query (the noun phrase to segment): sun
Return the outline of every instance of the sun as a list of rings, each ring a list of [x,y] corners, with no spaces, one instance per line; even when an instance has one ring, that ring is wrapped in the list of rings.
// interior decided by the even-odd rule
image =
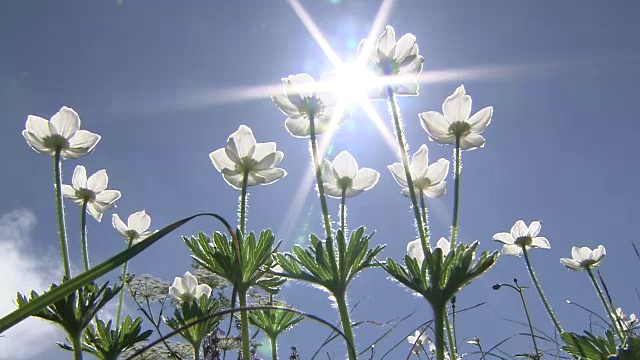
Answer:
[[[335,77],[333,81],[332,87],[336,94],[340,102],[345,102],[347,106],[356,103],[360,103],[368,99],[371,92],[381,85],[381,79],[376,76],[371,70],[357,62],[351,62],[340,65],[335,71]]]

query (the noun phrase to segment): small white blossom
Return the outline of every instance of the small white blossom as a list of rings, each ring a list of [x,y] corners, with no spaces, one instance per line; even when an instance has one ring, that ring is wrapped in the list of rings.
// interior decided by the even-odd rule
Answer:
[[[493,240],[504,244],[502,251],[504,255],[510,255],[521,256],[524,247],[529,248],[537,248],[550,249],[550,244],[545,237],[537,237],[538,234],[541,228],[541,223],[537,221],[532,222],[528,228],[522,220],[518,220],[511,229],[510,233],[498,233],[493,236]]]
[[[572,247],[572,259],[566,258],[561,258],[560,261],[566,267],[571,270],[578,271],[588,269],[592,269],[600,265],[606,254],[606,249],[600,244],[596,249],[592,250],[587,247]]]
[[[396,43],[395,31],[393,27],[387,25],[385,30],[379,38],[375,47],[371,48],[367,42],[367,39],[363,39],[360,43],[357,50],[357,57],[367,56],[367,64],[378,76],[392,77],[388,83],[396,95],[418,95],[419,85],[416,77],[421,73],[423,66],[424,58],[418,54],[418,47],[415,36],[411,34],[404,34]],[[388,97],[386,85],[372,91],[370,95],[374,98],[384,98]]]
[[[616,317],[618,321],[621,326],[623,331],[628,331],[635,328],[638,320],[635,314],[631,314],[628,319],[624,313],[621,308],[617,308],[616,311]]]
[[[124,223],[117,214],[112,214],[112,225],[117,231],[129,241],[135,244],[143,240],[156,231],[149,231],[151,220],[150,216],[143,210],[130,215],[127,220],[127,224]]]
[[[414,335],[410,335],[407,337],[407,341],[412,345],[412,352],[415,354],[420,354],[421,352],[421,347],[426,343],[427,339],[426,331],[421,333],[420,331],[416,330]]]
[[[321,75],[320,83],[316,83],[312,76],[305,74],[292,75],[282,79],[283,83],[283,92],[272,95],[272,99],[282,112],[288,116],[285,122],[285,127],[292,136],[303,138],[310,136],[310,116],[314,118],[315,133],[320,134],[326,131],[329,127],[333,118],[337,100],[337,94],[335,89],[331,89],[327,85],[335,76],[335,72],[328,72]],[[344,110],[335,121],[336,128],[350,117],[349,112]]]
[[[418,114],[423,128],[428,134],[431,140],[441,144],[456,144],[456,136],[460,137],[460,150],[470,150],[484,146],[485,140],[480,134],[484,131],[491,121],[493,109],[491,106],[482,109],[470,117],[472,102],[471,97],[465,94],[465,90],[462,84],[444,102],[442,107],[443,114],[433,111],[425,112]]]
[[[417,195],[423,194],[431,198],[441,197],[445,193],[446,185],[446,181],[444,181],[449,169],[449,161],[442,158],[430,165],[428,163],[429,159],[427,146],[423,144],[413,156],[409,167],[415,191]],[[388,167],[397,183],[402,187],[402,194],[408,197],[410,194],[404,170],[402,163],[397,162]]]
[[[261,143],[257,143],[251,129],[247,126],[241,125],[238,130],[228,138],[227,146],[210,153],[210,158],[217,170],[221,172],[226,182],[233,187],[237,189],[241,189],[243,180],[246,172],[248,177],[247,182],[247,186],[252,186],[260,184],[270,184],[282,178],[286,175],[286,170],[274,167],[279,164],[283,157],[282,151],[276,151],[276,142]]]
[[[169,294],[173,296],[177,300],[182,302],[200,298],[203,295],[210,297],[212,291],[211,287],[205,284],[198,284],[197,278],[187,271],[183,277],[175,277],[173,284],[169,289]]]
[[[103,169],[92,175],[87,179],[85,166],[79,165],[75,169],[72,178],[72,186],[63,184],[61,189],[63,196],[82,206],[86,202],[86,211],[100,223],[103,213],[115,207],[115,202],[122,196],[119,190],[107,190],[108,178],[106,171]]]
[[[421,241],[419,238],[408,243],[407,248],[407,254],[412,258],[416,259],[420,265],[424,260],[424,253],[422,247]],[[435,248],[441,248],[442,252],[445,257],[449,254],[451,247],[451,243],[442,236],[437,243]]]
[[[341,199],[343,190],[345,191],[345,197],[352,197],[372,188],[378,182],[380,174],[375,170],[368,168],[359,168],[357,162],[350,153],[346,151],[341,151],[332,162],[326,159],[323,160],[323,165],[324,187],[327,196]]]
[[[54,155],[57,150],[60,150],[62,158],[67,158],[76,159],[88,154],[93,150],[101,138],[100,136],[85,130],[79,130],[81,123],[79,116],[73,109],[64,106],[49,120],[29,114],[22,134],[30,147],[37,152],[43,154]]]

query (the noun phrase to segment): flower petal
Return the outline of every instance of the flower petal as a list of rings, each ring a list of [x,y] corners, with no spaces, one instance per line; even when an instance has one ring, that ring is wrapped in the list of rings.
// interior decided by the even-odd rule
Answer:
[[[441,249],[442,251],[444,256],[445,256],[449,253],[451,249],[451,245],[450,242],[443,237],[441,237],[438,242],[437,241],[436,247]]]
[[[573,256],[574,260],[575,260],[582,263],[586,260],[589,260],[591,255],[592,251],[590,248],[586,247],[583,247],[579,248],[573,248],[576,249],[575,253],[577,253],[577,257]],[[574,255],[574,252],[572,248],[572,255]]]
[[[352,188],[355,190],[368,190],[372,188],[378,181],[380,176],[379,172],[369,168],[363,168],[358,171],[357,175],[353,179]]]
[[[425,189],[422,189],[423,193],[428,197],[430,198],[434,198],[441,197],[446,191],[446,183],[447,182],[443,181],[435,185],[430,186]]]
[[[377,45],[377,49],[385,55],[389,57],[393,56],[393,54],[390,54],[396,44],[394,27],[387,25],[383,33],[378,40]]]
[[[97,196],[96,197],[96,201],[101,203],[104,204],[111,204],[118,200],[121,196],[121,192],[117,190],[105,190],[95,195]]]
[[[426,173],[425,177],[429,180],[431,184],[437,184],[441,182],[445,179],[449,169],[449,165],[450,165],[449,161],[443,158],[440,158],[434,163],[430,165]]]
[[[536,237],[539,233],[541,228],[541,222],[539,221],[533,221],[529,226],[528,228],[529,236],[533,237],[532,238]]]
[[[77,199],[76,192],[76,191],[72,186],[64,184],[62,184],[61,189],[61,191],[64,197],[72,199],[72,200]]]
[[[502,251],[504,255],[520,256],[522,253],[522,249],[520,246],[513,244],[505,244],[503,247]]]
[[[151,223],[151,219],[149,215],[143,210],[132,214],[128,218],[128,228],[133,230],[140,234],[144,232],[149,228]]]
[[[408,185],[403,165],[401,163],[397,162],[393,164],[388,166],[388,168],[396,181],[399,185],[406,188]]]
[[[93,202],[89,202],[87,205],[87,213],[89,213],[96,221],[101,222],[102,216],[103,216],[103,212],[100,206]]]
[[[524,222],[523,220],[518,220],[512,227],[510,232],[514,239],[518,239],[520,237],[525,237],[529,236],[528,228]]]
[[[244,125],[240,125],[239,129],[229,137],[228,143],[228,147],[240,158],[248,157],[252,157],[254,153],[255,149],[256,141],[252,131],[248,126]]]
[[[482,109],[473,115],[468,121],[468,122],[471,127],[471,131],[478,134],[483,132],[489,124],[492,118],[493,107],[489,106]]]
[[[56,151],[54,149],[46,147],[43,141],[39,138],[33,133],[26,130],[23,130],[22,134],[25,139],[30,147],[38,153],[45,154],[52,154]]]
[[[422,248],[421,240],[419,238],[408,243],[407,248],[407,255],[417,260],[419,265],[421,265],[424,259],[424,252]]]
[[[500,242],[504,244],[514,244],[515,240],[511,233],[502,232],[501,233],[497,233],[493,235],[493,240],[496,241]]]
[[[122,236],[127,237],[127,231],[130,229],[124,223],[121,219],[118,214],[113,214],[112,217],[112,224],[113,226]]]
[[[420,121],[423,128],[429,135],[430,138],[435,141],[442,144],[451,144],[455,141],[454,135],[449,132],[449,128],[450,124],[442,114],[432,111],[424,112],[419,114]]]
[[[86,171],[85,167],[81,165],[77,165],[74,171],[72,178],[72,184],[75,189],[86,188],[87,188],[87,182]]]
[[[210,286],[206,284],[201,284],[196,286],[195,297],[199,299],[202,295],[206,295],[206,297],[210,297],[212,290]]]
[[[478,148],[480,148],[484,146],[485,140],[481,135],[471,133],[461,137],[460,146],[461,150],[472,150]]]
[[[572,259],[566,258],[561,258],[560,261],[564,266],[571,270],[575,271],[579,271],[584,269],[580,263]]]
[[[26,131],[30,132],[36,137],[42,140],[43,139],[51,135],[48,125],[49,121],[43,118],[33,115],[29,115],[25,124]]]
[[[231,172],[222,172],[224,180],[231,186],[239,191],[242,187],[243,177],[243,173]]]
[[[410,55],[417,55],[418,51],[416,43],[416,38],[413,34],[407,33],[400,38],[397,42],[395,46],[394,54],[394,58],[399,62],[400,62],[405,58]]]
[[[395,84],[394,85],[394,93],[397,95],[411,96],[415,96],[419,94],[419,83],[415,80],[411,80],[409,81],[403,82]]]
[[[310,131],[310,124],[308,119],[304,118],[293,118],[289,117],[285,122],[285,126],[287,130],[292,136],[297,137],[304,138],[309,137]]]
[[[193,275],[188,271],[187,271],[183,277],[183,283],[184,287],[190,291],[188,292],[194,292],[198,284],[198,282],[195,276]]]
[[[326,195],[333,198],[340,199],[341,199],[342,195],[342,189],[336,185],[337,184],[325,182],[323,184],[325,192]]]
[[[262,178],[261,183],[266,185],[274,182],[284,177],[288,173],[284,169],[278,168],[271,168],[273,169],[268,169],[256,172],[255,176]]]
[[[337,186],[338,178],[338,176],[334,170],[332,162],[327,159],[323,159],[322,164],[322,173],[325,184],[326,183],[332,184]]]
[[[90,176],[87,182],[87,189],[91,190],[96,194],[101,192],[105,190],[108,184],[108,177],[105,169],[102,169]]]
[[[536,237],[532,239],[532,247],[535,247],[545,249],[550,249],[550,244],[548,240],[544,237]]]
[[[446,98],[443,104],[443,114],[449,123],[458,122],[465,122],[469,119],[472,103],[471,97],[465,94],[465,90],[463,85],[460,85],[453,94]]]
[[[333,162],[333,168],[335,172],[338,179],[345,177],[352,179],[357,175],[358,171],[358,165],[354,157],[347,151],[341,151],[335,158]]]
[[[283,113],[290,117],[297,117],[301,116],[299,109],[289,99],[286,94],[283,93],[279,94],[273,94],[272,99]]]
[[[50,123],[54,125],[57,130],[58,134],[66,139],[70,139],[80,128],[80,119],[77,113],[72,109],[68,107],[64,106],[51,118]]]
[[[305,73],[301,73],[303,74],[292,75],[283,80],[285,87],[285,92],[291,102],[295,105],[299,107],[302,105],[302,100],[306,97],[310,97],[314,95],[315,82],[314,78],[310,75]]]
[[[70,158],[75,159],[79,158],[93,151],[98,142],[101,140],[101,136],[90,132],[86,130],[78,130],[69,141],[69,148],[63,151],[66,157]]]
[[[429,159],[428,154],[428,150],[427,146],[423,144],[418,150],[418,151],[413,154],[410,166],[411,172],[412,177],[414,177],[414,181],[419,178],[423,178],[427,176],[426,175],[428,168],[428,163]]]
[[[255,161],[260,162],[266,157],[276,152],[276,143],[274,142],[267,142],[265,143],[257,143],[256,142],[254,151],[252,157]]]
[[[231,170],[235,169],[236,165],[227,155],[225,148],[221,148],[209,154],[209,156],[215,168],[220,172],[224,169],[231,169]]]

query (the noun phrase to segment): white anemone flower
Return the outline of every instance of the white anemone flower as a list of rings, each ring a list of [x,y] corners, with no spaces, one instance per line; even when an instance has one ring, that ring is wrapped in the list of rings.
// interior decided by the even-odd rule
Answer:
[[[446,183],[444,180],[448,172],[449,166],[449,161],[442,158],[430,165],[428,163],[429,159],[427,146],[423,144],[413,156],[410,165],[410,171],[415,191],[418,196],[422,194],[432,198],[440,197],[445,193]],[[402,194],[408,197],[410,194],[404,170],[402,163],[398,162],[388,166],[388,167],[397,183],[402,187]]]
[[[345,197],[352,197],[372,188],[378,182],[380,174],[375,170],[368,168],[359,168],[357,163],[353,156],[347,151],[341,151],[332,162],[326,159],[323,160],[324,189],[327,195],[334,198],[341,198],[344,190]]]
[[[421,348],[427,341],[427,337],[426,332],[422,332],[422,334],[420,331],[416,330],[414,334],[415,335],[410,335],[407,337],[407,341],[412,345],[412,352],[415,354],[420,354],[421,352]]]
[[[143,240],[155,232],[148,230],[151,223],[151,217],[143,210],[129,215],[126,225],[117,214],[112,214],[112,225],[123,237],[135,244]]]
[[[63,196],[82,206],[86,202],[86,211],[100,223],[103,213],[115,207],[115,202],[122,196],[119,190],[107,190],[108,178],[106,171],[103,169],[92,175],[87,179],[85,166],[79,165],[75,169],[72,178],[72,186],[63,184],[61,189]]]
[[[604,246],[600,245],[597,248],[592,250],[587,247],[572,247],[572,259],[566,258],[561,258],[560,261],[566,267],[571,270],[578,271],[588,269],[592,269],[598,267],[606,255],[606,250]]]
[[[292,136],[296,137],[305,138],[310,136],[310,116],[314,117],[315,134],[320,134],[326,131],[330,127],[337,103],[337,91],[329,86],[335,76],[335,72],[327,72],[321,75],[319,84],[315,81],[313,77],[304,73],[290,76],[282,79],[283,83],[283,91],[273,95],[272,99],[283,113],[288,116],[285,122],[285,127]],[[344,109],[334,121],[334,126],[338,127],[350,117],[350,113]]]
[[[494,234],[493,240],[503,243],[504,245],[502,250],[503,254],[508,255],[520,256],[523,251],[523,247],[530,248],[537,248],[550,249],[550,242],[544,237],[538,237],[541,227],[541,223],[537,221],[532,222],[528,228],[522,220],[518,220],[511,229],[509,234],[505,232]]]
[[[460,150],[471,150],[484,146],[485,140],[480,134],[486,129],[492,119],[493,107],[489,106],[482,109],[470,117],[472,102],[471,97],[465,93],[464,85],[460,85],[444,102],[442,107],[443,114],[433,111],[425,112],[418,114],[423,128],[428,134],[431,140],[441,144],[456,144],[456,137],[459,137],[460,145]]]
[[[627,320],[626,314],[622,311],[622,309],[617,307],[616,312],[616,317],[623,330],[625,332],[635,328],[638,320],[635,314],[631,314]]]
[[[30,147],[37,152],[42,154],[55,155],[55,151],[60,151],[62,158],[67,158],[76,159],[86,155],[93,150],[101,138],[100,136],[85,130],[79,130],[81,123],[79,116],[73,109],[64,106],[53,116],[50,121],[34,115],[29,115],[22,134]]]
[[[283,153],[280,151],[276,151],[276,142],[257,143],[252,131],[248,126],[241,125],[238,130],[229,136],[226,147],[217,150],[209,154],[211,160],[216,169],[221,172],[226,182],[233,187],[237,189],[241,189],[245,174],[247,174],[247,186],[252,186],[260,184],[270,184],[282,178],[287,174],[285,170],[275,167],[283,159]]]
[[[408,243],[407,248],[407,254],[412,258],[416,259],[420,265],[424,260],[424,253],[422,247],[421,241],[419,238]],[[442,236],[436,244],[436,248],[440,248],[442,250],[443,256],[447,256],[451,250],[451,246],[450,242],[443,237]]]
[[[188,271],[187,271],[183,277],[175,277],[173,284],[169,289],[169,294],[173,296],[177,300],[181,302],[190,301],[198,299],[203,295],[210,297],[212,290],[210,286],[205,284],[198,284],[197,278]]]
[[[387,77],[394,77],[389,79],[388,84],[396,95],[418,95],[419,85],[416,77],[421,73],[423,66],[424,58],[418,54],[418,47],[415,36],[409,33],[404,35],[396,42],[395,29],[391,26],[387,25],[384,31],[373,48],[368,44],[367,39],[362,39],[357,49],[357,57],[367,56],[367,64],[377,75]],[[385,86],[380,88],[374,89],[370,95],[374,98],[388,98],[387,87]]]

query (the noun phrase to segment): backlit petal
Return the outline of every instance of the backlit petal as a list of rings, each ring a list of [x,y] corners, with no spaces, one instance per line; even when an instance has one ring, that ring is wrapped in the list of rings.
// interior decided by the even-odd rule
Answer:
[[[70,139],[80,128],[80,119],[77,113],[72,109],[64,106],[51,118],[50,122],[55,125],[58,133],[60,135],[66,139]]]
[[[532,239],[532,247],[535,247],[545,249],[550,249],[550,244],[548,240],[544,237],[536,237]]]
[[[503,247],[502,251],[504,255],[508,255],[519,256],[522,254],[522,249],[520,246],[512,244],[505,244]]]
[[[94,191],[95,193],[99,193],[105,190],[108,184],[108,177],[105,169],[102,169],[92,175],[88,178],[86,187],[90,190]]]
[[[226,153],[225,148],[221,148],[209,154],[209,156],[215,168],[220,172],[224,169],[235,169],[236,164],[228,157]]]
[[[285,126],[287,130],[292,136],[297,137],[304,138],[309,137],[310,131],[309,133],[310,124],[308,119],[304,118],[293,118],[289,117],[285,122]]]
[[[378,182],[380,174],[376,171],[372,169],[368,168],[361,168],[358,172],[356,176],[354,177],[352,185],[353,189],[358,190],[368,190],[372,188]]]
[[[128,228],[134,230],[139,234],[145,232],[149,228],[151,223],[151,219],[149,215],[143,210],[132,214],[128,218]]]
[[[497,233],[493,236],[493,240],[496,241],[506,244],[514,244],[515,240],[513,236],[509,233],[503,232],[499,233]]]
[[[50,122],[45,119],[34,115],[29,115],[25,125],[25,129],[30,132],[39,139],[43,139],[51,135],[48,124]]]
[[[357,175],[358,171],[358,165],[354,157],[350,153],[346,151],[341,151],[335,158],[333,162],[333,168],[336,173],[336,177],[339,178],[347,177],[353,179]]]
[[[389,57],[391,51],[396,43],[395,36],[395,32],[393,27],[387,25],[384,32],[380,37],[377,44],[377,49]]]
[[[127,237],[127,232],[129,229],[117,214],[113,214],[112,217],[112,224],[115,229],[123,236]]]
[[[471,133],[469,134],[461,137],[460,146],[461,150],[472,150],[474,149],[483,147],[485,143],[485,139],[480,135]]]
[[[482,109],[473,115],[468,121],[468,122],[471,127],[471,131],[478,134],[483,132],[489,124],[492,118],[493,107],[489,106]]]
[[[425,177],[429,179],[431,184],[438,184],[444,180],[448,172],[450,164],[448,160],[442,158],[437,161],[429,166]]]
[[[466,95],[465,90],[463,84],[457,88],[453,94],[446,98],[443,104],[443,113],[445,118],[451,123],[458,121],[463,122],[468,120],[472,105],[472,101],[470,96]]]
[[[510,232],[514,239],[518,239],[520,237],[524,237],[529,236],[528,228],[524,222],[523,220],[518,220],[512,227]]]
[[[87,182],[86,171],[85,167],[81,165],[77,165],[74,171],[72,178],[72,184],[75,189],[86,188],[87,188]]]
[[[407,187],[408,185],[405,174],[404,169],[402,164],[398,162],[388,166],[388,168],[391,172],[391,173],[398,184],[403,187]]]
[[[411,171],[411,175],[416,178],[421,178],[425,177],[428,169],[428,163],[429,159],[427,146],[423,144],[418,150],[418,151],[413,154],[410,166]]]
[[[443,115],[437,112],[431,111],[429,112],[424,112],[419,114],[420,121],[423,128],[429,135],[431,139],[440,143],[452,143],[454,136],[449,132],[449,128],[450,124]]]

